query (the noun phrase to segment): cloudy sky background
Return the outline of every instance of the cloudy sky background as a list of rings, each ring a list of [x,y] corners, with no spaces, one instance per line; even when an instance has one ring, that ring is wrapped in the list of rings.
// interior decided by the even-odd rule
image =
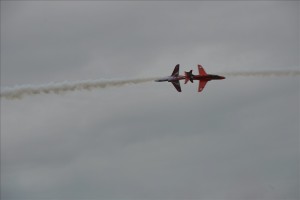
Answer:
[[[1,99],[1,199],[299,199],[299,153],[300,87],[299,77],[228,77],[224,80],[209,82],[202,93],[197,93],[197,84],[182,84],[183,93],[177,93],[171,84],[153,82],[116,88],[74,92],[61,95],[54,94],[31,96],[18,100]],[[176,64],[181,64],[180,73],[192,69],[196,71],[197,64],[202,64],[208,73],[217,73],[231,71],[249,71],[299,69],[299,1],[256,1],[170,2],[138,2],[56,1],[52,2],[30,1],[1,1],[1,88],[27,84],[43,84],[51,82],[74,81],[93,79],[150,77],[169,75]]]

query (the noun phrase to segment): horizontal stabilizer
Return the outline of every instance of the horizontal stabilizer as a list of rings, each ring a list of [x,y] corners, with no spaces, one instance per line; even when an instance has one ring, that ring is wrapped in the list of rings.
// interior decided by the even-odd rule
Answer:
[[[193,70],[188,71],[190,72],[185,72],[185,84],[189,81],[191,81],[193,84],[194,75],[192,73]]]

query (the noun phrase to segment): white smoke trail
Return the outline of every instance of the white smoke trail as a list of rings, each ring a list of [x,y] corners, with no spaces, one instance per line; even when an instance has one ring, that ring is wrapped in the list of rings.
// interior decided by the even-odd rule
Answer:
[[[298,70],[270,70],[266,71],[247,71],[249,72],[243,71],[228,72],[220,73],[223,75],[228,77],[230,76],[234,77],[241,76],[245,77],[252,76],[258,76],[262,77],[273,76],[298,76],[300,75],[300,71]]]
[[[20,99],[25,96],[28,95],[28,96],[42,94],[47,94],[51,93],[58,94],[62,94],[71,91],[88,90],[100,88],[114,87],[118,87],[123,86],[129,84],[136,84],[143,83],[151,81],[153,81],[158,78],[142,78],[138,79],[134,79],[114,80],[92,80],[73,82],[51,83],[44,85],[30,85],[16,86],[12,88],[4,88],[1,92],[0,98],[11,99]]]
[[[30,96],[33,95],[54,93],[55,94],[62,94],[71,91],[88,90],[100,88],[114,87],[118,87],[123,86],[129,84],[136,84],[148,82],[153,81],[159,77],[153,78],[143,78],[135,79],[113,80],[90,80],[74,82],[51,83],[44,85],[27,85],[17,86],[10,88],[5,88],[1,90],[0,98],[11,99],[20,99],[26,95]],[[226,77],[237,77],[242,76],[240,77],[259,76],[263,77],[270,76],[300,76],[300,70],[272,70],[274,71],[269,70],[267,71],[242,71],[224,72],[220,74]]]

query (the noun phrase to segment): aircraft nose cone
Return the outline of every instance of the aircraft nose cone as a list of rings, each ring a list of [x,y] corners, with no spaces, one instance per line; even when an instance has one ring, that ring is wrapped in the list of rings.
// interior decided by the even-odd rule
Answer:
[[[225,77],[221,76],[220,75],[220,79],[225,79]]]

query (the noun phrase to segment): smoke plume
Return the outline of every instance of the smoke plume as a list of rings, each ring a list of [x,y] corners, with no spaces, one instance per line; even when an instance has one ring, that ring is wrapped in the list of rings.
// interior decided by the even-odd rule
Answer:
[[[114,80],[92,80],[73,82],[51,83],[44,85],[26,85],[18,86],[11,88],[6,88],[2,89],[0,97],[7,99],[20,99],[27,95],[29,96],[41,94],[48,94],[52,93],[57,94],[63,94],[70,91],[88,90],[105,88],[112,87],[120,87],[129,84],[138,84],[156,80],[156,78],[141,78],[140,79],[136,79]]]
[[[5,88],[1,90],[0,98],[11,99],[20,99],[25,96],[28,96],[42,94],[52,94],[50,93],[59,94],[63,94],[70,91],[88,90],[105,88],[112,87],[120,87],[129,84],[138,84],[153,81],[158,78],[155,78],[143,78],[135,79],[113,80],[92,80],[73,82],[51,83],[44,85],[27,85],[17,86],[10,88]],[[271,71],[269,70],[267,71],[242,71],[224,72],[219,74],[226,77],[226,78],[231,77],[250,77],[254,76],[261,77],[276,76],[274,77],[283,76],[300,76],[300,70],[275,70]]]

